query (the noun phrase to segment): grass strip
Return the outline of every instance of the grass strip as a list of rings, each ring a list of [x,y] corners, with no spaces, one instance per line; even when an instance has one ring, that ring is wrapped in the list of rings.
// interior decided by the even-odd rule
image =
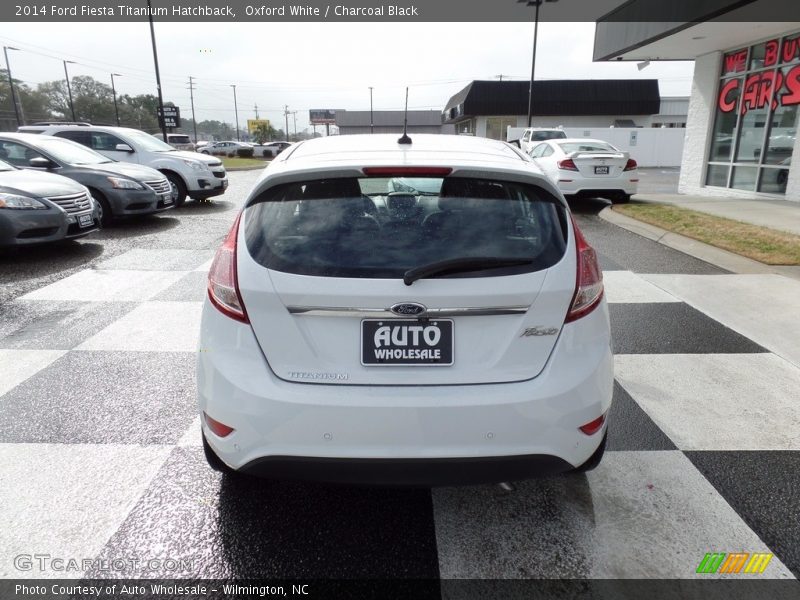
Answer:
[[[613,210],[632,218],[661,228],[770,265],[800,265],[800,236],[666,204],[640,203],[633,203],[625,205],[615,205]]]

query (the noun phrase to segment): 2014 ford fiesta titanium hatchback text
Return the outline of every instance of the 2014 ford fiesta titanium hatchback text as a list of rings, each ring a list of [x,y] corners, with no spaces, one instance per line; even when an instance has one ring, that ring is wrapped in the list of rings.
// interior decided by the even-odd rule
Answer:
[[[275,158],[252,191],[210,267],[198,357],[198,398],[206,455],[212,467],[230,474],[240,472],[270,477],[381,484],[434,485],[507,481],[596,466],[604,451],[613,380],[609,319],[597,257],[578,229],[561,194],[523,153],[502,142],[463,136],[417,135],[404,144],[394,135],[323,137],[299,144]]]

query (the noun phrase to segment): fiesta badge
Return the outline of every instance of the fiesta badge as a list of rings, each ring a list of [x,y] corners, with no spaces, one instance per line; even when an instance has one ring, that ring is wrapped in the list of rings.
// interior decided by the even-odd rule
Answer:
[[[411,302],[405,302],[403,303],[398,303],[391,306],[390,311],[394,314],[400,316],[421,316],[427,312],[427,308],[423,304]]]

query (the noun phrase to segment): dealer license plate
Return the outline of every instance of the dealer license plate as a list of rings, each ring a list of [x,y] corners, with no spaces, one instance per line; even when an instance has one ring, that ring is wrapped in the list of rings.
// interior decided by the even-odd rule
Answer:
[[[90,227],[94,224],[93,220],[93,216],[90,214],[83,214],[78,216],[78,224],[80,228],[85,228]]]
[[[598,175],[605,175],[609,174],[609,167],[607,166],[595,166],[594,169],[594,173]]]
[[[366,319],[361,321],[361,364],[367,366],[448,366],[453,364],[453,349],[454,329],[453,320],[441,319],[424,321],[412,320],[377,319]]]

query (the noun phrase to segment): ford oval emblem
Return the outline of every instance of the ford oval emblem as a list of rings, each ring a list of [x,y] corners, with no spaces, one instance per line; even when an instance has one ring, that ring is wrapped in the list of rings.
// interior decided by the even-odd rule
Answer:
[[[401,316],[420,316],[427,312],[427,308],[423,304],[411,302],[409,302],[395,304],[389,310],[396,315]]]

